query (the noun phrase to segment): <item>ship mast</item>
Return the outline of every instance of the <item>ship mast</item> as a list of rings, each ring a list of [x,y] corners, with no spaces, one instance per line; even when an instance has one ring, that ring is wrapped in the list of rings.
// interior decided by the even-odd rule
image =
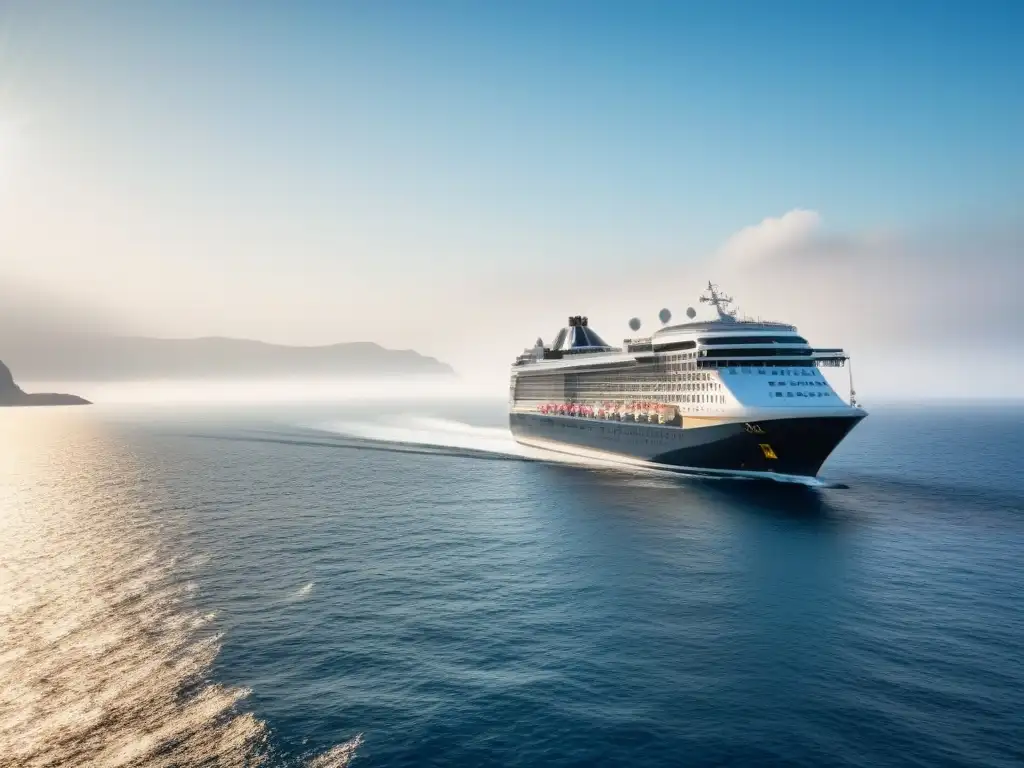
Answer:
[[[852,360],[847,359],[849,376],[850,402],[851,407],[858,407],[856,399],[856,393],[854,387],[852,372]]]
[[[735,322],[735,310],[727,309],[728,305],[732,303],[733,298],[721,292],[718,286],[709,281],[707,288],[707,294],[701,296],[699,300],[702,303],[707,303],[714,306],[718,314],[721,321],[731,322]]]

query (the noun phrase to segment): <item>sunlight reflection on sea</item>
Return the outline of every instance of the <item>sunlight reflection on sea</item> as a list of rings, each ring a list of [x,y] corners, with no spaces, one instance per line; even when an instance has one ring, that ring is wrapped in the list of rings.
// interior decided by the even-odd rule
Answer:
[[[0,680],[0,766],[172,766],[191,765],[246,766],[266,764],[272,757],[265,723],[238,707],[249,691],[211,683],[208,674],[220,647],[220,637],[210,629],[211,614],[202,614],[190,604],[190,585],[176,574],[176,554],[165,545],[161,533],[173,523],[173,499],[162,495],[127,446],[84,419],[71,422],[63,412],[48,419],[37,414],[4,414],[0,465]],[[358,744],[350,742],[314,759],[315,766],[346,765]]]

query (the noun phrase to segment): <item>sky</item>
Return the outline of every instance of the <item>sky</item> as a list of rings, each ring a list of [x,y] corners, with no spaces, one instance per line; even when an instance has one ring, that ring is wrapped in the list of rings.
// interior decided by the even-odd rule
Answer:
[[[440,357],[465,375],[500,383],[513,356],[539,336],[549,339],[569,314],[586,314],[606,339],[619,340],[635,314],[652,330],[663,305],[681,316],[710,278],[734,295],[743,312],[797,323],[814,344],[847,346],[867,380],[862,394],[913,393],[912,377],[927,376],[936,394],[1024,395],[1018,375],[979,388],[976,366],[1018,366],[1024,332],[1018,300],[1024,273],[1024,4],[1012,2],[481,2],[90,2],[0,0],[0,319],[10,327],[45,321],[170,337],[224,335],[295,344],[366,340]],[[948,366],[951,343],[963,365]]]

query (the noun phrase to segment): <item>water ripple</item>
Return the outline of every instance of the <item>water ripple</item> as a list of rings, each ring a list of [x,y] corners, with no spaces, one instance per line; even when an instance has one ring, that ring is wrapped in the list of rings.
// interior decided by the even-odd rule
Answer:
[[[5,423],[10,449],[0,467],[2,560],[0,566],[0,765],[24,768],[51,766],[255,766],[274,761],[266,723],[241,707],[250,690],[213,683],[209,677],[223,638],[213,628],[214,614],[198,611],[192,599],[195,583],[181,580],[157,533],[169,523],[152,518],[139,488],[158,493],[133,454],[87,431],[52,433],[38,431],[39,422]],[[344,766],[354,754],[359,740],[338,746],[311,760],[311,766]]]

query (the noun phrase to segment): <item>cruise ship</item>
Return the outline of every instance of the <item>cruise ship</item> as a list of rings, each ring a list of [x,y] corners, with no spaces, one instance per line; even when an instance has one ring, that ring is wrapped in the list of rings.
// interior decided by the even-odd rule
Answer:
[[[514,360],[509,394],[510,430],[519,444],[591,458],[691,473],[758,478],[815,485],[820,468],[836,447],[867,413],[857,403],[851,375],[848,400],[839,396],[820,369],[846,366],[848,357],[841,348],[812,348],[793,325],[738,317],[730,298],[711,282],[700,299],[715,315],[702,321],[693,307],[687,309],[688,322],[672,324],[669,309],[660,311],[661,327],[650,335],[625,339],[621,347],[608,345],[581,316],[571,316],[548,347],[541,339]],[[633,317],[629,328],[639,332],[642,323]]]

